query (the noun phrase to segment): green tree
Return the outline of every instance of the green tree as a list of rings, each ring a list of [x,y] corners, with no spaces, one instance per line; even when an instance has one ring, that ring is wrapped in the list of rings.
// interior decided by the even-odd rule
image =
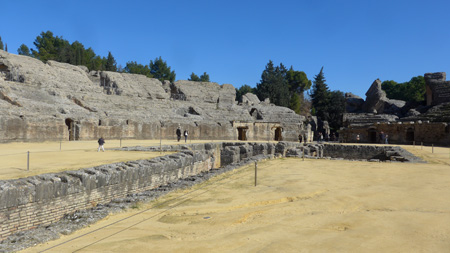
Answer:
[[[324,76],[323,71],[323,66],[319,73],[314,78],[314,84],[312,87],[311,97],[312,101],[312,106],[314,109],[316,114],[321,120],[328,121],[329,117],[330,95],[329,89]]]
[[[240,102],[242,102],[242,96],[248,93],[254,93],[254,89],[248,85],[247,84],[243,84],[239,89],[236,89],[236,100]]]
[[[71,44],[66,40],[61,37],[55,37],[51,31],[43,32],[38,36],[34,42],[35,50],[31,49],[32,56],[45,62],[51,60],[77,65],[82,65],[87,67],[91,70],[105,70],[107,59],[96,55],[92,48],[85,49],[84,45],[78,41],[75,41]]]
[[[291,65],[291,68],[287,71],[286,76],[289,88],[289,91],[293,93],[302,94],[311,87],[312,83],[311,82],[307,77],[306,73],[302,71],[295,71]]]
[[[36,48],[36,50],[31,49],[32,53],[35,58],[39,59],[44,62],[48,62],[46,61],[51,60],[66,62],[67,55],[67,47],[69,47],[69,42],[61,37],[55,37],[51,31],[46,31],[48,32],[43,32],[38,36],[33,44]]]
[[[22,44],[17,51],[19,55],[31,56],[31,54],[29,48],[24,44]]]
[[[141,74],[151,78],[153,77],[147,64],[145,66],[134,61],[135,62],[131,61],[129,62],[127,62],[125,69],[124,67],[125,72],[135,74]]]
[[[166,80],[170,80],[168,81],[173,82],[175,79],[176,75],[174,71],[171,71],[171,69],[167,64],[166,62],[162,60],[161,55],[160,57],[155,59],[155,61],[150,61],[149,68],[150,68],[150,72],[153,77],[158,79],[161,81]]]
[[[108,71],[115,71],[113,72],[117,71],[117,66],[116,61],[112,55],[111,52],[109,52],[107,58],[105,66],[105,70]]]
[[[383,81],[381,87],[385,91],[388,98],[402,100],[410,102],[422,102],[425,100],[426,86],[425,81],[423,76],[419,76],[413,77],[410,81],[402,83],[398,83],[391,80]]]
[[[200,76],[200,81],[203,82],[210,82],[210,78],[208,74],[205,72],[203,72],[205,73]]]
[[[188,80],[191,81],[200,81],[200,77],[199,77],[194,73],[192,71],[192,73],[189,78]]]
[[[343,120],[343,115],[345,112],[345,96],[343,92],[341,91],[331,91],[330,94],[329,107],[328,111],[329,117],[328,119],[330,128],[337,130],[342,126]]]
[[[84,52],[85,50],[84,45],[77,41],[76,41],[72,43],[70,47],[67,47],[63,45],[62,46],[58,51],[60,52],[59,54],[59,58],[58,60],[62,62],[66,62],[75,65],[85,65]],[[69,54],[69,59],[67,59],[67,52],[71,52]]]
[[[281,62],[279,66],[274,66],[272,61],[270,59],[266,67],[261,76],[261,81],[257,84],[256,89],[256,95],[259,97],[260,101],[270,97],[270,101],[276,105],[280,106],[289,107],[289,89],[287,81],[285,77],[287,70]]]
[[[5,42],[5,51],[8,52],[7,42],[6,44]]]
[[[0,38],[0,50],[4,50],[4,47],[3,42],[1,38],[1,35]]]
[[[287,71],[286,76],[286,81],[287,79],[290,95],[290,99],[289,108],[293,110],[299,114],[303,111],[306,110],[307,104],[302,104],[305,102],[304,95],[304,91],[309,90],[312,84],[307,77],[306,73],[302,71],[295,71],[291,65],[291,68]]]
[[[293,93],[290,98],[289,107],[290,109],[294,111],[298,114],[300,114],[301,110],[301,104],[300,95],[299,97],[298,93]]]

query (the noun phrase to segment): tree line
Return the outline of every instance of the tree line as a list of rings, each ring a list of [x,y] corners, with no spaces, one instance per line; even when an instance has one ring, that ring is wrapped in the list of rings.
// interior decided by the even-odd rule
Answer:
[[[112,53],[108,51],[108,56],[104,57],[97,55],[91,47],[87,48],[79,41],[70,42],[61,36],[56,36],[50,31],[40,33],[33,43],[35,49],[29,47],[23,43],[17,50],[18,54],[35,58],[45,62],[52,60],[65,63],[87,67],[90,71],[95,70],[131,73],[144,75],[150,78],[155,78],[161,81],[167,80],[172,82],[175,81],[176,75],[175,71],[163,60],[161,56],[151,60],[147,66],[133,61],[128,61],[124,67],[118,65]],[[209,81],[209,75],[205,73],[198,80],[195,78],[191,81]],[[7,51],[7,45],[4,47],[0,36],[0,49]],[[193,72],[191,78],[196,76]]]
[[[345,97],[343,91],[330,91],[326,82],[322,68],[317,76],[315,76],[313,81],[309,80],[305,72],[296,70],[292,66],[288,69],[281,63],[276,67],[270,59],[261,75],[261,80],[254,89],[247,85],[244,85],[237,89],[236,96],[238,101],[242,102],[242,96],[249,92],[256,94],[261,101],[267,98],[276,105],[287,107],[299,114],[304,115],[310,115],[317,116],[320,120],[329,122],[330,126],[333,130],[338,130],[342,125],[342,116],[345,111]],[[307,92],[307,98],[303,95]]]
[[[425,80],[423,76],[417,76],[412,78],[408,82],[398,83],[392,80],[387,80],[382,82],[381,87],[386,92],[386,96],[390,99],[394,99],[417,103],[422,103],[425,101],[426,85]]]
[[[275,105],[287,107],[302,115],[312,115],[329,122],[331,128],[337,130],[342,126],[342,115],[345,111],[345,97],[342,91],[330,91],[326,82],[323,71],[323,67],[313,80],[309,80],[305,72],[296,70],[292,66],[288,69],[281,63],[277,66],[270,60],[262,72],[260,82],[253,88],[245,84],[236,90],[236,99],[242,102],[242,96],[249,92],[256,94],[261,101],[267,98]],[[90,70],[99,70],[141,74],[151,78],[156,78],[162,81],[167,80],[173,82],[176,77],[175,71],[163,60],[161,56],[151,60],[147,66],[133,61],[128,61],[124,67],[118,64],[110,51],[107,57],[98,56],[91,47],[87,48],[77,40],[72,43],[59,36],[55,36],[50,30],[37,36],[33,44],[35,49],[30,48],[23,43],[17,50],[18,54],[33,57],[44,62],[50,60],[77,65],[85,66]],[[382,82],[382,89],[385,90],[388,98],[417,102],[425,101],[425,81],[421,75],[413,78],[408,82],[400,83],[390,80]],[[211,77],[205,72],[199,76],[192,72],[188,79],[189,81],[209,82]],[[7,51],[7,46],[0,37],[0,49]],[[308,96],[303,96],[306,91]]]

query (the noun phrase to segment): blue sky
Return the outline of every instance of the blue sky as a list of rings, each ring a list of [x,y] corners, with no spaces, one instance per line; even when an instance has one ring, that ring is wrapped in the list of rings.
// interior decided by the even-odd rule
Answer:
[[[21,43],[33,48],[34,39],[42,32],[50,30],[57,36],[61,36],[71,42],[78,40],[87,48],[91,47],[98,55],[106,56],[110,50],[119,65],[124,66],[130,60],[146,65],[160,55],[176,73],[176,80],[186,80],[192,72],[199,75],[206,71],[213,82],[233,84],[237,88],[244,84],[254,87],[260,80],[261,74],[269,60],[304,71],[311,80],[324,66],[324,74],[330,89],[353,93],[365,98],[364,94],[375,79],[403,82],[428,72],[450,72],[450,1],[428,1],[346,0],[248,1],[244,0],[210,1],[163,0],[157,1],[106,1],[2,0],[0,4],[1,19],[0,34],[10,53],[16,53]]]

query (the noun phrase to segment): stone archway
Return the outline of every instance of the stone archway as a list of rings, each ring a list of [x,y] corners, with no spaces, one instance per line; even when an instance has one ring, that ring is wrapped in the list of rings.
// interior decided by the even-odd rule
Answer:
[[[67,118],[66,120],[65,118],[65,123],[68,128],[69,136],[69,141],[71,141],[75,140],[75,125],[73,120],[69,118]]]
[[[282,141],[282,129],[281,127],[277,127],[276,129],[275,127],[275,131],[274,140],[277,141]]]
[[[238,140],[245,141],[247,140],[247,133],[248,127],[239,127],[237,128],[238,132]]]

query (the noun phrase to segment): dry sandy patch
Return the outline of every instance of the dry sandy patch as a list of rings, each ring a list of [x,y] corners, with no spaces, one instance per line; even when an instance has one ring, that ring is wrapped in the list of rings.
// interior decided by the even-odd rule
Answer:
[[[112,163],[129,161],[143,159],[148,159],[167,154],[163,152],[145,152],[113,151],[109,149],[129,146],[160,146],[160,140],[106,140],[105,148],[107,152],[97,152],[98,145],[96,140],[90,141],[75,141],[32,143],[0,143],[0,180],[15,179],[46,173],[53,173],[68,170],[72,170]],[[178,142],[171,140],[161,140],[162,145],[176,145],[185,144],[184,141]],[[188,140],[188,143],[202,143],[211,141],[193,140]],[[30,152],[29,159],[29,171],[27,171],[27,163],[28,151]]]
[[[247,166],[220,176],[188,190],[178,191],[151,203],[138,205],[135,209],[109,217],[89,227],[62,238],[27,250],[31,252],[46,250],[50,252],[246,252],[447,252],[450,248],[450,167],[436,154],[420,149],[413,151],[428,157],[433,162],[426,164],[391,163],[376,163],[344,161],[285,159],[268,160],[258,164],[258,185],[254,187],[254,166]],[[442,153],[449,154],[446,148]]]

